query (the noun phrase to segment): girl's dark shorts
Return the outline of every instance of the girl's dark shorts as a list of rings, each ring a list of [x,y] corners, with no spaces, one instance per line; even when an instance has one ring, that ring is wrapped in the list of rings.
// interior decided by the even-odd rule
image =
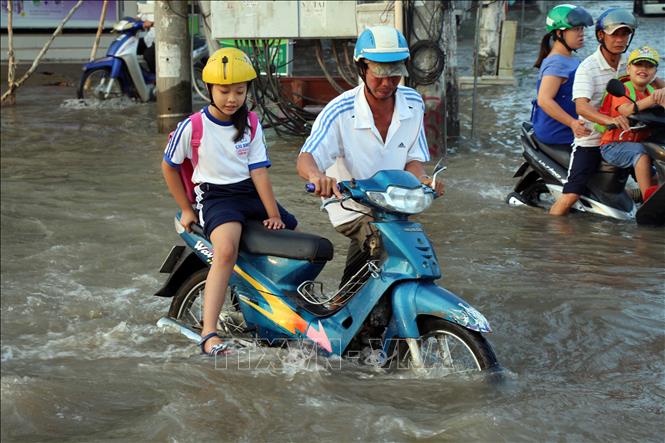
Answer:
[[[214,229],[220,225],[230,222],[239,222],[243,224],[249,220],[263,221],[269,218],[251,179],[247,179],[241,182],[228,185],[219,185],[204,183],[199,185],[197,191],[197,200],[202,206],[203,227],[205,235],[209,238]],[[281,219],[289,230],[293,230],[297,225],[297,219],[277,203]]]

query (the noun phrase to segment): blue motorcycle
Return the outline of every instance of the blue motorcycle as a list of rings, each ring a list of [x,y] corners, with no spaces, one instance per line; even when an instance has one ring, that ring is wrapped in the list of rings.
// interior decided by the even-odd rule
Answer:
[[[315,279],[333,255],[333,244],[325,238],[311,234],[286,230],[269,231],[259,223],[248,223],[244,228],[238,257],[218,324],[221,335],[238,339],[256,338],[266,345],[296,340],[315,345],[320,353],[329,356],[369,356],[372,364],[386,367],[435,369],[444,373],[478,371],[498,367],[497,359],[489,343],[482,334],[491,332],[489,323],[481,313],[453,293],[434,284],[441,274],[435,251],[421,225],[408,220],[409,215],[420,213],[430,206],[435,196],[432,189],[423,185],[409,172],[392,170],[379,172],[369,179],[339,182],[344,201],[352,200],[371,209],[382,252],[380,256],[373,257],[343,286],[327,294]],[[202,323],[202,301],[208,268],[213,256],[212,245],[197,226],[188,234],[181,225],[177,214],[174,225],[186,245],[174,246],[159,272],[171,274],[156,296],[172,297],[169,314],[157,323],[163,326],[174,326],[192,340],[199,340]]]
[[[146,102],[155,98],[156,74],[148,68],[147,64],[142,64],[139,57],[140,39],[138,35],[144,28],[143,21],[130,17],[125,17],[114,25],[111,32],[121,33],[111,44],[107,51],[106,57],[94,60],[84,65],[83,72],[77,93],[78,99],[91,99],[104,100],[125,96]],[[199,36],[195,36],[192,42],[192,75],[197,84],[202,85],[201,74],[208,57],[208,50],[205,40]]]

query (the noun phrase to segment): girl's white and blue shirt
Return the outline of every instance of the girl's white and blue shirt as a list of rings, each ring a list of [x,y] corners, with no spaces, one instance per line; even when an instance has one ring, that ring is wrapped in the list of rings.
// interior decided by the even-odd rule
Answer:
[[[395,96],[395,106],[385,143],[375,125],[372,113],[364,93],[364,84],[342,94],[329,102],[316,119],[310,135],[301,149],[301,153],[309,153],[313,156],[318,168],[338,181],[369,178],[381,170],[403,170],[407,163],[415,160],[423,162],[429,161],[430,157],[423,124],[425,106],[421,95],[412,88],[398,86]],[[333,226],[339,226],[363,215],[356,212],[344,210],[339,204],[331,204],[326,207]],[[349,201],[344,203],[366,213],[368,209]]]
[[[271,166],[268,156],[262,128],[259,123],[255,133],[254,139],[250,142],[250,130],[248,126],[242,139],[237,142],[232,141],[238,132],[231,122],[220,121],[210,114],[206,106],[201,110],[203,127],[201,141],[198,151],[198,162],[191,177],[194,183],[208,183],[222,185],[237,183],[250,178],[250,171],[257,168]],[[187,118],[179,123],[165,150],[164,159],[170,166],[177,167],[186,159],[193,157],[191,144],[192,128],[191,120]]]

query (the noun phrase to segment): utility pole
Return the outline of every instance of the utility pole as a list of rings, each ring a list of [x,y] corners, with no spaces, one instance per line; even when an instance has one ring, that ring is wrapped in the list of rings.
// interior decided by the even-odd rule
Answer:
[[[192,110],[191,67],[191,60],[190,41],[188,23],[188,2],[159,0],[155,2],[156,51],[158,132],[167,133],[174,129],[179,121],[191,114]]]
[[[455,12],[455,1],[444,2],[442,44],[445,56],[445,63],[444,70],[441,81],[444,81],[445,87],[445,104],[446,132],[443,136],[450,137],[458,137],[460,133],[459,108],[459,82],[457,68],[457,22]]]
[[[500,40],[502,24],[505,19],[505,10],[506,0],[492,1],[483,0],[480,5],[480,29],[475,31],[479,33],[479,51],[478,55],[479,69],[478,75],[496,76],[498,72],[498,63]]]
[[[410,37],[412,74],[409,80],[423,97],[426,106],[425,129],[430,150],[434,155],[445,156],[447,151],[447,138],[459,136],[459,99],[456,55],[457,45],[457,32],[453,1],[445,2],[413,2],[411,11],[414,15],[408,18],[413,28],[409,29]]]

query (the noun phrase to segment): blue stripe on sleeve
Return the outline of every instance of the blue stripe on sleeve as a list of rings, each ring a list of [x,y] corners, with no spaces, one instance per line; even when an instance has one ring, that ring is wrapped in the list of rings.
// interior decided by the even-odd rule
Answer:
[[[188,118],[179,123],[173,136],[167,147],[167,151],[166,154],[170,157],[172,157],[175,150],[178,145],[183,131],[191,122],[190,118]]]
[[[354,104],[352,103],[345,107],[339,108],[337,112],[331,116],[331,117],[325,128],[320,132],[316,139],[308,144],[311,146],[303,147],[302,152],[314,152],[323,138],[324,138],[336,118],[343,113],[354,109]]]
[[[312,132],[300,152],[311,152],[316,149],[317,145],[326,133],[332,122],[339,113],[337,110],[351,104],[351,109],[353,108],[354,96],[344,99],[324,110],[324,112],[321,116],[320,123],[315,132]]]
[[[429,152],[425,135],[424,130],[422,127],[420,132],[419,139],[419,146],[424,156],[426,162],[430,160]]]
[[[267,161],[264,161],[248,165],[249,170],[251,171],[255,169],[261,168],[263,167],[268,168],[271,166],[271,162],[269,160],[265,160]]]
[[[179,169],[181,165],[179,164],[173,163],[166,153],[165,153],[163,157],[164,161],[172,167],[176,169]]]
[[[183,126],[183,123],[187,120],[183,120],[178,123],[176,128],[173,132],[173,133],[168,142],[167,147],[165,150],[165,154],[172,154],[173,144],[174,146],[176,136],[178,135],[179,131],[181,131]]]

